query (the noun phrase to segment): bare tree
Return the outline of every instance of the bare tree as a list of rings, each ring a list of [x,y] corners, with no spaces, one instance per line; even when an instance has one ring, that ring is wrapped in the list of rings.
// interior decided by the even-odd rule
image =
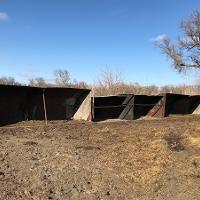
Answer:
[[[107,68],[108,69],[103,70],[99,75],[99,77],[97,83],[92,87],[93,89],[93,93],[96,95],[110,95],[120,93],[122,86],[124,83],[122,72],[118,71],[113,71]]]
[[[16,79],[12,77],[0,77],[0,84],[9,85],[22,85],[18,82],[14,80]]]
[[[77,81],[75,78],[71,84],[71,87],[80,88],[85,89],[89,88],[88,84],[86,82],[82,81]]]
[[[40,77],[36,77],[38,78],[30,79],[28,85],[30,86],[41,87],[45,87],[47,84],[44,79],[45,78]]]
[[[188,20],[180,22],[180,28],[183,32],[183,36],[178,39],[175,43],[172,43],[169,37],[164,37],[162,41],[156,41],[156,44],[162,51],[165,54],[171,59],[173,63],[173,67],[180,72],[185,71],[188,69],[200,69],[200,10],[198,10],[191,15]]]
[[[54,71],[55,81],[57,85],[62,86],[69,86],[70,84],[70,75],[68,71],[69,70],[65,70],[59,69]]]
[[[98,84],[106,88],[110,88],[114,86],[118,85],[124,82],[122,72],[118,71],[113,71],[109,69],[105,69],[107,70],[103,70],[100,74],[99,78],[98,79]]]

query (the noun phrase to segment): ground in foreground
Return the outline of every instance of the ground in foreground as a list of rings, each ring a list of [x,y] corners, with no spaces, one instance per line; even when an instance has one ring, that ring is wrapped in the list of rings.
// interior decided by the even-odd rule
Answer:
[[[186,116],[184,117],[171,117],[161,120],[149,120],[106,122],[101,123],[79,122],[51,122],[46,128],[42,122],[25,122],[17,124],[12,127],[0,128],[0,199],[61,199],[65,200],[70,199],[74,200],[78,199],[85,200],[110,199],[159,200],[200,200],[200,116]]]

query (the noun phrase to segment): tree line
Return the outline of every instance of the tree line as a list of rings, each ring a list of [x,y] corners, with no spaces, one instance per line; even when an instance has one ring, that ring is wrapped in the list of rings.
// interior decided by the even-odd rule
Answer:
[[[82,88],[86,88],[89,86],[83,81],[79,81],[75,80],[71,81],[71,78],[69,73],[68,70],[65,70],[59,69],[54,71],[54,81],[53,83],[49,83],[42,77],[37,77],[29,79],[27,84],[26,84],[27,86],[44,87],[48,86],[55,87],[73,87]],[[25,85],[21,83],[17,81],[16,81],[14,77],[10,77],[2,76],[4,77],[0,77],[0,84],[7,85]]]
[[[30,86],[43,87],[68,87],[81,88],[85,89],[87,88],[92,90],[92,94],[96,96],[112,95],[128,93],[140,94],[151,95],[157,95],[163,93],[169,93],[192,94],[200,94],[200,86],[198,85],[189,86],[185,85],[177,85],[179,86],[168,85],[160,87],[155,85],[149,85],[145,86],[138,83],[126,83],[123,76],[123,73],[118,71],[113,71],[109,69],[103,70],[99,75],[97,81],[93,84],[87,84],[86,82],[82,81],[71,80],[70,74],[67,70],[63,70],[59,69],[54,72],[54,83],[47,83],[43,77],[37,77],[29,80],[26,85]],[[9,85],[23,85],[15,80],[13,77],[0,77],[0,84]]]

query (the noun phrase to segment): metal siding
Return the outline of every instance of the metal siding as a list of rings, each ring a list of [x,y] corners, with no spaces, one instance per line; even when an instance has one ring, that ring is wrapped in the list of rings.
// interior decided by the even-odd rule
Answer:
[[[49,120],[62,120],[71,119],[83,101],[85,97],[89,94],[90,90],[79,89],[73,88],[41,88],[21,86],[6,86],[0,85],[0,126],[9,124],[14,123],[25,120],[44,120],[44,111],[42,95],[44,89],[45,101],[46,99],[47,118]]]

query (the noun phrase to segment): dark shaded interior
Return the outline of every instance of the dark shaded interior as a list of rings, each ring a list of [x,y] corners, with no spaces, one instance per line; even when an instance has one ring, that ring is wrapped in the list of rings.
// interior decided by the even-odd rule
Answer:
[[[100,121],[110,119],[118,119],[123,111],[126,107],[130,97],[130,95],[120,95],[118,96],[112,96],[98,97],[94,97],[93,100],[93,121]],[[128,112],[130,111],[127,111],[126,115],[128,115]]]
[[[155,96],[139,95],[135,95],[134,106],[134,119],[137,119],[143,116],[147,116],[146,115],[154,117],[162,117],[163,102],[160,101],[163,99],[163,96]]]
[[[56,120],[71,119],[74,115],[84,100],[87,96],[89,94],[90,90],[79,89],[73,88],[48,88],[46,89],[45,90],[45,94],[46,104],[47,110],[48,120]]]
[[[200,102],[200,96],[196,95],[196,96],[183,95],[179,94],[166,94],[166,101],[165,116],[167,116],[171,114],[183,114],[181,115],[188,114],[192,114],[195,109],[199,106]]]
[[[15,123],[20,121],[29,120],[45,120],[44,112],[43,95],[44,94],[46,104],[47,116],[47,120],[62,120],[71,119],[91,90],[71,88],[41,88],[21,86],[10,86],[0,85],[0,126]]]
[[[14,123],[28,119],[29,115],[33,114],[32,112],[35,107],[35,102],[33,96],[37,97],[40,92],[40,91],[35,88],[16,86],[7,86],[1,85],[0,88],[0,126]],[[29,101],[28,103],[27,99],[31,99],[32,103],[33,103],[31,107],[29,105]],[[37,102],[38,105],[42,103],[42,100],[41,102]]]
[[[118,96],[108,96],[94,97],[94,105],[95,107],[110,106],[116,106],[123,105],[127,96],[125,95],[122,95]]]
[[[114,107],[110,107],[102,108],[98,107],[94,108],[94,116],[93,121],[101,121],[109,119],[118,119],[122,111],[124,110],[125,106],[124,104],[124,106]]]
[[[190,114],[192,114],[197,108],[200,104],[200,96],[198,95],[193,95],[195,96],[190,96]]]
[[[94,97],[93,118],[94,121],[99,121],[109,119],[126,119],[130,120],[137,119],[143,116],[150,115],[148,116],[162,117],[163,115],[163,109],[164,109],[162,98],[163,100],[163,96],[156,96],[138,95],[128,94],[126,95],[113,96],[99,97]]]

